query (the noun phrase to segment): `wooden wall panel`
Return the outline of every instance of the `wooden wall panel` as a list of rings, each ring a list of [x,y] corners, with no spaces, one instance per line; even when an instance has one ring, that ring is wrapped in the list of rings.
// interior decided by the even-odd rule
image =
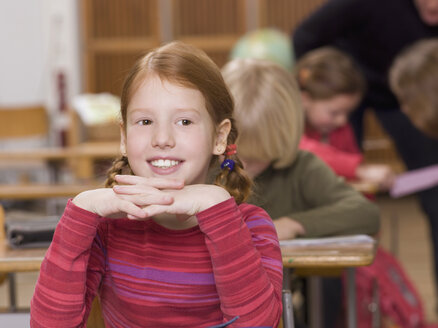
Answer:
[[[136,58],[147,50],[160,45],[158,5],[158,0],[82,0],[83,73],[84,91],[92,93],[109,92],[120,96],[121,86],[126,70],[132,66]]]
[[[133,64],[138,58],[141,55],[136,53],[120,54],[98,53],[95,57],[95,90],[96,93],[103,92],[109,92],[115,95],[121,95],[122,86],[126,76]]]
[[[172,9],[173,37],[203,49],[220,67],[228,60],[229,52],[232,47],[241,35],[242,36],[246,30],[246,2],[243,0],[186,0],[182,1],[178,0],[172,0]]]
[[[174,37],[177,39],[186,36],[193,36],[234,35],[243,33],[245,29],[245,24],[244,1],[240,0],[223,0],[219,1],[215,0],[173,0]]]

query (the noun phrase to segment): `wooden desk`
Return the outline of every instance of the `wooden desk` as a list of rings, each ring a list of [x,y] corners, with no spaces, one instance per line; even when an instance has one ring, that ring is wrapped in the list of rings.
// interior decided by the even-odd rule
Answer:
[[[311,328],[318,327],[322,327],[322,317],[320,275],[326,270],[346,270],[347,276],[346,296],[347,304],[347,323],[349,328],[357,327],[356,301],[355,284],[355,268],[359,266],[365,266],[373,263],[377,245],[375,240],[369,236],[361,235],[349,237],[306,239],[299,239],[288,241],[282,241],[281,246],[284,267],[283,288],[289,291],[290,287],[290,268],[305,269],[309,275],[309,295],[311,303],[310,307],[314,314],[309,319]]]
[[[50,161],[65,160],[75,158],[84,158],[99,159],[116,157],[120,152],[118,142],[92,142],[88,143],[83,143],[73,147],[49,147],[34,149],[24,149],[16,150],[0,151],[0,161],[4,162],[11,161],[45,160]]]
[[[0,244],[0,273],[18,272],[22,272],[39,271],[42,262],[44,257],[47,250],[46,248],[24,249],[13,249],[8,246],[6,241],[2,241]]]
[[[0,199],[18,199],[22,200],[39,199],[61,197],[72,197],[84,191],[101,187],[103,187],[96,184],[88,184],[74,185],[64,184],[66,185],[58,184],[26,184],[24,185],[0,185]]]
[[[69,161],[73,167],[76,177],[84,179],[91,179],[93,176],[93,165],[96,160],[116,158],[120,153],[120,142],[84,142],[76,146],[68,147],[53,147],[33,149],[25,149],[4,151],[0,151],[0,162],[11,163],[33,161],[45,161],[54,165],[58,165],[61,162]]]
[[[16,296],[15,272],[26,272],[39,271],[47,249],[46,248],[24,249],[14,249],[10,248],[5,240],[0,240],[0,274],[8,273],[9,282],[10,312],[16,312]]]

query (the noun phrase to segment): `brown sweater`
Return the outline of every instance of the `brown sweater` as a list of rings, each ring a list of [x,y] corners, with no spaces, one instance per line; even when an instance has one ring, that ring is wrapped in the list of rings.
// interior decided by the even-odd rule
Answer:
[[[378,207],[369,201],[345,183],[343,179],[335,175],[332,170],[313,154],[303,151],[299,151],[293,164],[283,169],[275,169],[271,166],[255,178],[256,190],[249,202],[265,209],[274,220],[283,216],[288,216],[301,223],[307,231],[305,237],[320,237],[334,235],[361,234],[375,235],[379,229],[380,217]]]

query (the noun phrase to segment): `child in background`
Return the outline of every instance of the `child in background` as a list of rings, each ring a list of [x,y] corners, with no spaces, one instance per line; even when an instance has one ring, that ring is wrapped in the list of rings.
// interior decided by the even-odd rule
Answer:
[[[377,234],[379,227],[379,213],[377,208],[360,194],[344,183],[335,173],[313,154],[297,149],[303,129],[303,115],[299,91],[294,78],[289,72],[273,63],[254,59],[234,59],[223,67],[222,73],[235,101],[235,118],[240,134],[237,141],[240,157],[248,174],[255,180],[256,192],[250,201],[264,208],[273,219],[280,239],[292,239],[298,236],[313,237],[354,234]]]
[[[432,138],[438,138],[438,38],[421,40],[417,42],[408,48],[395,59],[390,71],[390,85],[392,90],[400,102],[402,111],[406,114],[417,128]]]
[[[99,294],[104,320],[108,327],[206,327],[223,324],[235,327],[277,327],[281,315],[282,263],[276,232],[268,215],[261,208],[243,203],[249,194],[251,182],[244,172],[234,143],[238,135],[233,119],[233,102],[219,70],[204,52],[179,42],[173,42],[151,52],[139,60],[125,81],[121,101],[121,157],[110,172],[106,188],[83,192],[70,201],[58,225],[51,245],[44,260],[31,305],[31,327],[84,327],[94,295]],[[218,156],[224,157],[215,185],[205,184],[208,168],[218,165]]]
[[[381,164],[371,164],[367,165],[361,164],[363,157],[356,143],[353,131],[348,122],[348,117],[352,110],[357,107],[365,91],[365,82],[360,72],[355,66],[352,60],[345,54],[331,47],[324,47],[309,52],[298,61],[294,71],[301,91],[302,101],[306,116],[305,132],[300,144],[300,148],[313,152],[322,159],[339,175],[349,180],[358,180],[375,184],[380,189],[386,190],[391,186],[394,174],[389,166]]]
[[[240,157],[248,174],[254,179],[256,190],[249,202],[264,208],[273,219],[280,241],[300,237],[320,237],[340,235],[359,234],[376,235],[379,229],[379,212],[376,206],[350,187],[323,162],[312,153],[298,149],[304,123],[304,116],[297,84],[292,74],[274,63],[255,59],[235,59],[224,66],[222,73],[235,101],[235,118],[240,134],[237,143]],[[323,279],[324,313],[324,327],[332,328],[340,316],[342,303],[341,281],[338,277],[333,279]]]

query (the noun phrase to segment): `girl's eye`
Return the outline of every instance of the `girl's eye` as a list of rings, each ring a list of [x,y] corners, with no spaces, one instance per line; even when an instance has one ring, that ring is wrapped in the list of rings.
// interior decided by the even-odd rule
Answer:
[[[179,121],[178,122],[179,125],[187,126],[193,123],[191,122],[193,121],[191,121],[187,119],[182,119]]]
[[[138,121],[137,125],[138,124],[141,125],[148,125],[152,124],[152,121],[147,119],[142,120]]]

